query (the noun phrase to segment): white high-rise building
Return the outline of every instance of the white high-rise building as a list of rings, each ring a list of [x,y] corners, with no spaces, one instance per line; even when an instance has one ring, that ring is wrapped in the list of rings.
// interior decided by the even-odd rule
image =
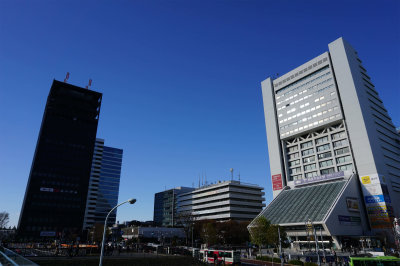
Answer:
[[[306,239],[305,222],[310,221],[323,232],[324,238],[330,238],[337,246],[346,245],[347,238],[365,235],[375,235],[389,238],[394,217],[400,217],[400,139],[377,91],[356,52],[344,39],[340,38],[329,44],[329,50],[277,79],[268,78],[261,83],[262,87],[271,175],[274,200],[260,213],[273,223],[287,227],[289,236],[301,247]]]

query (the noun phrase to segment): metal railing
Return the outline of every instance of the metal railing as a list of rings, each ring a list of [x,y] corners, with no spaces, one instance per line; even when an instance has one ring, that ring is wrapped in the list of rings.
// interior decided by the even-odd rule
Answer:
[[[14,266],[15,265],[23,265],[38,266],[37,264],[12,251],[6,248],[2,247],[0,247],[0,265]]]

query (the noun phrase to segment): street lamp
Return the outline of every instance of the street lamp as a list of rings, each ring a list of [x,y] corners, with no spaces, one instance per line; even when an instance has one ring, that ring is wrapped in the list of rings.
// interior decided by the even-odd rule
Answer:
[[[117,205],[110,210],[106,217],[104,225],[103,237],[102,239],[101,250],[99,266],[102,266],[103,256],[104,248],[105,236],[107,224],[107,221],[109,216],[115,209],[124,204],[129,202],[130,204],[134,204],[136,201],[137,200],[132,198]]]

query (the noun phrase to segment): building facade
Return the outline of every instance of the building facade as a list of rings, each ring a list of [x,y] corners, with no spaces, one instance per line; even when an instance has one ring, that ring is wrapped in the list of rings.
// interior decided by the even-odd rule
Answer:
[[[183,213],[191,213],[194,217],[195,220],[214,220],[223,221],[227,220],[246,221],[253,220],[265,205],[263,202],[265,200],[263,196],[264,195],[263,188],[256,185],[248,184],[238,181],[219,181],[218,183],[204,186],[187,193],[184,193],[178,196],[178,214]]]
[[[274,223],[278,223],[290,229],[288,234],[300,243],[305,236],[304,225],[307,221],[312,221],[314,225],[323,229],[324,236],[334,237],[336,245],[344,245],[341,239],[350,236],[382,234],[386,236],[391,229],[393,218],[400,215],[400,139],[378,93],[355,50],[343,38],[330,43],[328,51],[280,77],[275,79],[268,78],[261,83],[262,88],[270,165],[274,199],[260,215],[264,215]]]
[[[38,138],[24,199],[18,226],[19,235],[26,238],[36,238],[48,236],[65,236],[81,233],[85,211],[92,160],[102,97],[100,93],[54,80],[49,93]]]
[[[87,198],[85,214],[83,225],[84,230],[88,230],[94,226],[97,223],[103,224],[108,213],[112,208],[118,204],[120,177],[122,164],[123,150],[111,147],[104,146],[104,140],[97,138],[95,144],[94,152],[91,171]],[[116,210],[110,214],[108,221],[108,225],[111,226],[116,222]]]
[[[169,227],[173,227],[178,225],[177,214],[177,201],[178,195],[194,190],[194,188],[184,187],[175,188],[160,192],[155,194],[153,219],[156,226],[160,226]]]

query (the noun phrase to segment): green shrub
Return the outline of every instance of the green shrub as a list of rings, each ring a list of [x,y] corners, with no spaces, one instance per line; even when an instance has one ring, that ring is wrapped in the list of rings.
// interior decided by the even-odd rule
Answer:
[[[304,264],[302,261],[298,260],[291,260],[287,263],[290,264],[295,265],[299,265],[303,266]]]
[[[281,259],[276,257],[275,256],[272,260],[272,258],[268,256],[262,256],[262,257],[258,255],[257,258],[258,260],[267,261],[271,262],[271,261],[279,263],[281,262]]]
[[[257,258],[258,260],[267,261],[271,261],[271,257],[267,256],[262,256],[258,255]]]
[[[319,266],[315,263],[311,262],[306,262],[305,261],[304,266]]]
[[[281,261],[281,259],[279,258],[273,258],[273,262],[275,262],[280,263]]]

